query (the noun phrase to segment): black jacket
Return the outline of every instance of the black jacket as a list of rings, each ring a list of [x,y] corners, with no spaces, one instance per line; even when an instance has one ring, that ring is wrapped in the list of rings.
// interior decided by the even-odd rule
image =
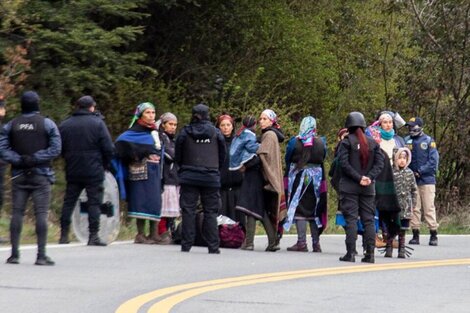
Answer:
[[[163,183],[166,185],[179,185],[178,176],[178,165],[175,161],[175,135],[170,135],[161,130],[161,136],[164,147],[165,155],[164,154],[163,173]]]
[[[66,180],[70,182],[99,181],[104,179],[104,169],[108,168],[114,153],[114,146],[107,128],[100,114],[89,111],[85,109],[79,109],[60,124],[59,129],[62,140],[62,154],[66,163]]]
[[[231,171],[229,170],[230,158],[228,152],[227,154],[224,163],[220,171],[221,179],[221,187],[224,188],[230,188],[234,187],[241,186],[243,180],[243,176],[242,172],[238,171]],[[224,137],[225,141],[226,151],[230,151],[230,146],[234,137],[230,136],[231,137]]]
[[[369,148],[369,161],[365,169],[362,169],[360,161],[359,144],[358,138],[354,134],[350,134],[340,143],[339,154],[339,164],[341,167],[341,176],[339,184],[339,188],[340,192],[354,194],[375,195],[375,180],[381,172],[384,165],[384,157],[380,150],[380,146],[371,138],[367,137]],[[359,184],[363,176],[368,176],[372,181],[371,185],[364,187]]]

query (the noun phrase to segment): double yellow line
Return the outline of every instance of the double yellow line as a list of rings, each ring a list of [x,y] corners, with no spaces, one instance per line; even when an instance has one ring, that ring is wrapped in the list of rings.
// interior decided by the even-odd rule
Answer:
[[[137,313],[142,306],[159,298],[163,298],[151,306],[146,313],[164,313],[169,312],[175,305],[188,299],[207,292],[229,288],[261,283],[265,283],[319,276],[324,276],[364,272],[368,272],[422,268],[445,266],[466,265],[470,265],[470,258],[465,259],[455,259],[413,262],[380,264],[362,265],[314,269],[251,275],[183,284],[156,290],[136,297],[125,302],[117,309],[115,313]],[[164,298],[161,297],[168,296]]]

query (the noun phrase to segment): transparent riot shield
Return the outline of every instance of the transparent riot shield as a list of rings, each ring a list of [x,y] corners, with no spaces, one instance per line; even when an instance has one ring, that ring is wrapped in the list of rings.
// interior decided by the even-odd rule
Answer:
[[[100,224],[99,237],[108,244],[115,240],[119,234],[120,222],[119,197],[119,191],[117,183],[113,175],[109,171],[105,172],[104,187],[103,203],[101,207]],[[87,244],[89,235],[88,223],[87,198],[85,189],[81,194],[74,209],[72,217],[72,225],[74,233],[78,240]]]

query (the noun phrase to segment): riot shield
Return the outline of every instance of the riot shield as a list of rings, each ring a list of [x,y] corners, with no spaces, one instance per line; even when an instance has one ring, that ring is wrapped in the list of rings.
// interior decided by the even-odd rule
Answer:
[[[105,174],[104,185],[103,204],[101,205],[100,226],[99,237],[105,242],[109,244],[116,239],[119,233],[120,223],[119,196],[119,191],[117,183],[114,177],[110,172],[106,171]],[[85,189],[81,194],[75,206],[72,218],[72,226],[75,235],[80,242],[87,243],[89,238],[87,202],[87,197]]]

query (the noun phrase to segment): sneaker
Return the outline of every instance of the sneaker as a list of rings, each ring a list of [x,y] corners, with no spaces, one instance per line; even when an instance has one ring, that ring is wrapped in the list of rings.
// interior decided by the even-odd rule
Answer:
[[[47,266],[51,266],[55,265],[55,263],[50,257],[46,256],[42,257],[38,257],[35,263],[35,265]]]
[[[241,246],[241,250],[253,251],[254,249],[254,245],[252,244],[245,244],[245,243]]]
[[[270,246],[269,244],[265,250],[267,252],[275,252],[279,250],[280,250],[280,248],[279,244],[271,244]]]
[[[10,256],[6,261],[7,264],[19,264],[19,257],[17,256]]]
[[[308,249],[306,244],[299,244],[298,242],[292,246],[287,248],[287,251],[304,252],[308,252]]]

